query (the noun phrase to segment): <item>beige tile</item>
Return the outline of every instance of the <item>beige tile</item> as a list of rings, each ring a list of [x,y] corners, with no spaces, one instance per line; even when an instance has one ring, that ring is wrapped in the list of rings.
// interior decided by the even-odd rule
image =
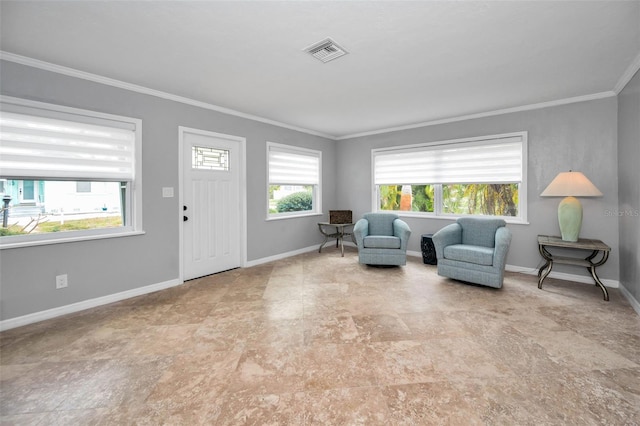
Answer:
[[[59,390],[50,388],[11,387],[11,388],[3,388],[0,392],[0,412],[3,417],[25,414],[31,414],[44,413],[53,411],[67,398],[68,394]]]
[[[302,299],[291,299],[287,300],[265,301],[263,307],[264,321],[294,320],[303,318],[304,307]]]
[[[110,410],[103,408],[99,408],[97,409],[65,410],[51,412],[46,414],[39,424],[53,426],[59,426],[89,424],[96,424],[102,419],[108,416]]]
[[[382,392],[388,405],[393,425],[481,425],[485,424],[465,398],[449,383],[445,381],[426,383],[418,383],[383,387]]]
[[[304,325],[302,319],[286,320],[280,320],[264,321],[257,324],[246,337],[247,345],[252,346],[266,345],[270,346],[281,347],[293,346],[301,347],[304,343]]]
[[[308,391],[315,390],[322,390],[338,388],[373,386],[377,384],[375,372],[371,367],[378,361],[374,360],[375,353],[368,345],[360,343],[338,344],[317,343],[305,347],[304,358],[304,389]]]
[[[604,302],[596,287],[552,280],[540,291],[535,276],[508,272],[502,290],[469,285],[437,276],[435,266],[423,265],[420,258],[409,258],[406,267],[378,268],[359,265],[355,248],[346,247],[344,259],[333,246],[319,255],[316,251],[254,267],[228,271],[190,281],[173,288],[0,333],[0,424],[93,424],[100,425],[321,424],[414,425],[433,424],[526,424],[545,425],[636,424],[640,414],[640,318],[616,289],[610,289],[611,302]]]
[[[5,344],[1,349],[0,356],[0,364],[4,365],[13,364],[29,363],[59,359],[66,350],[68,346],[72,344],[77,340],[91,332],[91,330],[85,327],[77,327],[68,326],[64,327],[52,327],[43,329],[39,331],[26,334],[24,337],[12,339],[10,343]]]
[[[24,414],[4,415],[3,412],[0,416],[0,425],[5,426],[31,426],[41,424],[45,424],[49,425],[54,423],[45,420],[50,416],[50,413]]]
[[[227,293],[229,286],[224,284],[214,283],[201,283],[201,284],[192,286],[190,289],[176,299],[175,304],[185,305],[214,304],[218,303]]]
[[[354,315],[353,318],[358,334],[358,339],[363,342],[397,341],[402,340],[407,340],[413,337],[409,328],[398,315],[391,315],[377,314],[375,315]]]
[[[167,326],[151,326],[141,330],[137,333],[135,338],[122,351],[123,356],[130,357],[159,356],[169,356],[179,354],[197,345],[197,341],[193,337],[199,325],[189,325]]]
[[[408,340],[410,341],[380,342],[370,344],[370,347],[374,354],[370,360],[369,367],[375,371],[378,385],[385,386],[400,384],[428,382],[442,380],[442,374],[435,370],[432,356],[430,346],[428,342]]]
[[[279,276],[274,280],[272,277],[263,294],[263,299],[270,301],[284,301],[292,299],[299,300],[303,298],[304,294],[304,288],[302,282],[293,282],[279,283],[284,278],[290,278],[290,276]]]
[[[384,397],[378,387],[359,387],[357,388],[346,388],[321,391],[312,391],[307,394],[305,406],[305,425],[391,425],[391,418]]]
[[[172,304],[149,304],[145,303],[140,305],[123,306],[119,306],[114,309],[114,315],[110,316],[109,320],[104,322],[104,327],[115,329],[143,329],[149,326],[156,325],[166,314],[171,308]]]
[[[441,378],[453,380],[464,378],[504,377],[516,374],[501,360],[496,358],[486,351],[484,348],[469,337],[462,337],[460,338],[453,338],[431,339],[425,342],[428,346],[435,372],[439,374]]]
[[[163,315],[156,318],[154,325],[180,325],[201,324],[208,316],[210,312],[214,309],[214,305],[206,303],[202,303],[196,304],[193,303],[189,304],[173,304],[167,311],[163,312]]]
[[[555,362],[562,366],[563,369],[571,371],[588,371],[598,369],[608,369],[631,368],[640,367],[640,365],[635,363],[592,340],[584,337],[572,331],[557,331],[538,336],[534,339],[540,346],[544,347],[550,358]]]
[[[308,345],[323,343],[348,343],[358,341],[358,331],[351,315],[347,314],[334,316],[309,318],[304,320],[304,343]]]
[[[199,411],[206,410],[206,405],[223,394],[229,379],[237,367],[241,353],[233,351],[210,351],[176,356],[173,363],[166,368],[161,376],[153,385],[149,394],[144,400],[145,405],[157,412],[165,411],[173,414],[192,410]]]
[[[258,346],[248,346],[240,357],[236,370],[230,375],[227,389],[231,393],[255,395],[294,393],[303,391],[305,370],[304,361],[304,352],[303,347],[280,347],[265,345]]]
[[[610,330],[605,333],[597,332],[585,333],[584,337],[585,337],[597,343],[611,351],[639,365],[640,365],[640,324],[638,333],[617,330]]]
[[[230,394],[222,397],[220,403],[220,412],[216,419],[216,424],[233,425],[253,425],[257,426],[268,425],[304,425],[304,411],[305,393],[294,393],[255,395]]]
[[[400,319],[406,324],[410,331],[413,339],[419,340],[423,340],[435,338],[452,337],[462,337],[471,335],[471,331],[464,327],[463,323],[456,320],[454,316],[447,312],[441,311],[426,311],[428,312],[410,313],[403,313],[399,314]]]
[[[110,359],[118,357],[131,340],[135,338],[138,330],[116,329],[101,327],[92,332],[81,336],[56,353],[51,355],[48,359],[52,361],[94,360],[97,359]]]

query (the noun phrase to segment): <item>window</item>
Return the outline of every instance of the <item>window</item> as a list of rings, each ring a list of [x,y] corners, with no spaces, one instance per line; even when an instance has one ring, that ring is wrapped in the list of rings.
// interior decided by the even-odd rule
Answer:
[[[267,146],[268,170],[268,218],[272,219],[321,213],[321,152],[313,150],[272,143],[268,141]]]
[[[91,182],[85,181],[80,181],[76,182],[76,192],[81,193],[90,193],[91,191]]]
[[[5,248],[25,245],[44,244],[81,239],[123,235],[141,232],[141,196],[140,192],[141,120],[1,96],[2,108],[0,115],[0,177],[5,183],[5,197],[10,197],[6,226],[0,229],[0,247]]]
[[[229,151],[208,147],[192,146],[192,168],[195,169],[213,170],[220,171],[229,171]]]
[[[526,168],[527,132],[509,134],[372,150],[374,192],[373,210],[399,211],[406,215],[455,217],[466,215],[486,215],[502,217],[513,222],[526,222],[526,196],[520,197],[520,193],[526,195]]]

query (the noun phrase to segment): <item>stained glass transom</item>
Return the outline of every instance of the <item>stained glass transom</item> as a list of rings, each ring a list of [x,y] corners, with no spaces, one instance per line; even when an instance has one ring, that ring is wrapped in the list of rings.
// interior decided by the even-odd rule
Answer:
[[[225,150],[207,147],[193,146],[192,149],[192,169],[199,169],[223,171],[229,171],[229,151]]]

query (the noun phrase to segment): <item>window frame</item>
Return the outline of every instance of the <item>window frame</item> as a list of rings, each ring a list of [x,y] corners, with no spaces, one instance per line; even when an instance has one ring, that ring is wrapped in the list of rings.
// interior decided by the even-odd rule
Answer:
[[[122,237],[144,234],[142,219],[142,120],[140,119],[47,103],[0,95],[0,111],[11,112],[41,117],[76,121],[82,123],[106,125],[111,122],[133,127],[134,141],[134,164],[133,180],[126,182],[126,196],[122,207],[125,211],[125,225],[117,228],[104,228],[24,235],[6,236],[0,238],[0,250],[5,249],[53,244],[97,239]],[[106,179],[71,179],[77,181],[98,181]],[[53,177],[48,179],[44,178],[37,179],[43,181],[60,179]]]
[[[266,148],[266,221],[288,219],[301,217],[322,215],[322,152],[323,151],[266,141]],[[289,152],[293,154],[313,157],[318,159],[318,184],[300,183],[272,183],[275,185],[312,186],[312,210],[295,212],[270,213],[270,204],[269,193],[271,184],[270,179],[270,153],[272,146],[278,150]]]
[[[385,210],[380,210],[379,205],[380,194],[379,185],[376,185],[376,156],[401,152],[405,153],[413,150],[418,151],[427,147],[444,146],[453,146],[463,144],[476,143],[480,144],[484,143],[493,145],[501,139],[517,137],[521,138],[522,162],[521,181],[511,183],[518,183],[518,216],[489,216],[504,219],[507,223],[522,224],[528,224],[527,199],[527,173],[528,131],[517,132],[484,136],[438,141],[373,149],[371,151],[371,165],[372,211],[376,212]],[[404,217],[454,220],[461,217],[486,216],[472,214],[464,215],[447,213],[443,213],[443,187],[446,183],[419,182],[412,185],[434,185],[434,212],[425,212],[390,210],[387,212],[392,212]],[[469,184],[493,183],[491,182],[465,182]],[[404,182],[399,182],[395,184],[400,186]]]

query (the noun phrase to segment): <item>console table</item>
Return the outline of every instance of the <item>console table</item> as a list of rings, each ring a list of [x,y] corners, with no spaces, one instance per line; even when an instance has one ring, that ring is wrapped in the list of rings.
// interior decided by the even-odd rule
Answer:
[[[344,247],[343,242],[344,236],[351,236],[353,241],[353,236],[352,232],[345,232],[345,228],[347,228],[354,225],[354,223],[344,223],[340,224],[327,222],[321,222],[317,224],[321,233],[325,237],[323,242],[318,249],[320,254],[323,247],[331,237],[336,239],[336,247],[340,246],[341,252],[342,257],[344,257]]]
[[[542,283],[552,270],[554,263],[586,267],[589,271],[594,280],[596,285],[599,286],[603,293],[605,302],[609,300],[609,296],[606,288],[600,280],[596,272],[596,268],[602,265],[607,261],[611,248],[600,240],[592,239],[580,239],[576,242],[564,241],[560,237],[554,236],[538,235],[538,244],[539,252],[546,262],[538,271],[538,288],[542,290]],[[548,251],[547,247],[552,247],[592,252],[586,257],[571,257],[554,255]],[[600,256],[599,260],[595,259]]]

